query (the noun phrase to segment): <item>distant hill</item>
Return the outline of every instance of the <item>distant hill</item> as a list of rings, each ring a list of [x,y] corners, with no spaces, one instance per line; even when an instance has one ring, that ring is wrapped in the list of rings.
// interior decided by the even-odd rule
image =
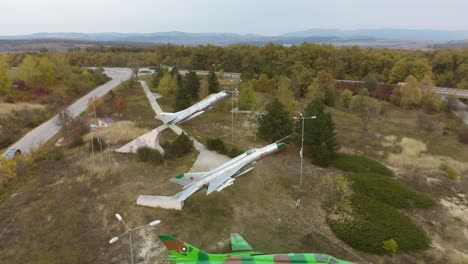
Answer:
[[[265,36],[253,34],[218,33],[191,33],[176,31],[149,33],[118,33],[114,32],[94,33],[76,33],[72,32],[44,33],[37,33],[29,35],[11,36],[0,36],[0,40],[21,41],[36,41],[28,44],[38,47],[38,41],[44,43],[50,39],[53,44],[51,50],[61,49],[72,44],[68,40],[88,42],[79,44],[79,46],[98,45],[115,45],[133,43],[140,45],[147,42],[147,45],[156,44],[199,45],[209,44],[222,46],[226,45],[239,44],[264,45],[270,43],[288,45],[295,45],[305,43],[332,44],[338,46],[351,46],[355,45],[363,47],[404,49],[424,49],[439,42],[455,41],[468,39],[468,31],[419,30],[401,29],[373,29],[351,30],[327,29],[311,29],[303,31],[288,33],[277,36]],[[17,51],[27,47],[28,42],[22,42],[23,46],[16,47],[10,44],[7,49],[0,47],[1,52],[13,48]],[[62,46],[58,47],[58,40],[64,41]]]
[[[401,29],[367,29],[351,30],[329,29],[309,29],[309,30],[287,33],[280,36],[286,37],[296,37],[329,36],[345,37],[356,36],[365,36],[388,39],[398,40],[419,41],[447,41],[468,39],[468,30],[460,31],[438,30]]]
[[[454,48],[468,48],[468,39],[464,39],[466,40],[451,41],[443,43],[438,43],[430,45],[429,47],[435,49]]]

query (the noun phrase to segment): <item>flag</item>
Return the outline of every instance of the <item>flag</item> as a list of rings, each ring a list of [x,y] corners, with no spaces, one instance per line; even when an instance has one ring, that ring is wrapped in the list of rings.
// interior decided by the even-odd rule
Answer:
[[[108,117],[105,118],[105,119],[107,123],[114,123],[115,122],[112,118]]]
[[[108,124],[100,120],[98,120],[99,127],[108,127]]]
[[[95,131],[99,129],[99,126],[92,124],[90,124],[90,127],[91,131]]]

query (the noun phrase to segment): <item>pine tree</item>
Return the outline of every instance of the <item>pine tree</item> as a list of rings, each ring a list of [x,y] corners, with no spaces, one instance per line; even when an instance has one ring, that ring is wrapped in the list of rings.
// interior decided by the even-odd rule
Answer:
[[[175,66],[171,69],[170,73],[172,77],[176,82],[179,87],[183,85],[183,80],[181,75],[177,67]]]
[[[186,79],[183,84],[177,88],[176,93],[175,107],[177,111],[183,110],[191,105],[193,100],[191,88],[190,88],[192,84],[189,84],[193,81],[191,77],[188,77],[189,73],[186,74]],[[198,89],[197,92],[198,94]]]
[[[292,118],[290,114],[283,104],[281,104],[279,100],[275,98],[273,101],[266,105],[266,109],[267,113],[259,118],[259,126],[257,132],[257,136],[267,141],[272,142],[279,140],[291,134],[293,130],[293,122]]]
[[[186,90],[189,94],[192,100],[197,100],[200,87],[200,81],[198,77],[194,71],[190,71],[185,75],[182,86],[185,86],[185,92]]]
[[[211,70],[210,71],[208,77],[208,89],[210,94],[219,92],[219,82],[217,77],[216,74],[213,69]]]
[[[314,98],[307,106],[305,110],[305,116],[316,116],[316,119],[307,119],[304,123],[304,139],[305,151],[307,155],[310,155],[313,164],[324,167],[329,165],[334,158],[337,151],[340,147],[336,139],[335,125],[330,114],[325,112],[325,108],[323,102],[318,98]],[[298,122],[296,129],[299,132],[303,123]]]

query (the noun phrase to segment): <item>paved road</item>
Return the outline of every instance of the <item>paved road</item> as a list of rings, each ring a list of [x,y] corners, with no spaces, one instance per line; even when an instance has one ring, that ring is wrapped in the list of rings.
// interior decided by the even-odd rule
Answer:
[[[459,98],[468,99],[468,90],[454,88],[440,87],[434,87],[434,92],[439,94],[446,95],[454,95],[458,97]],[[363,83],[363,81],[347,80],[336,80],[334,81],[345,83]]]
[[[132,71],[128,68],[105,68],[105,74],[111,78],[110,81],[96,88],[72,104],[69,108],[70,113],[75,117],[85,110],[90,99],[94,97],[100,97],[104,95],[123,81],[127,80],[131,77]],[[7,149],[17,148],[24,152],[29,152],[32,148],[36,148],[40,144],[45,142],[55,135],[60,129],[56,124],[58,117],[57,115],[29,132],[22,138]]]
[[[434,92],[439,94],[446,95],[454,95],[458,97],[459,98],[468,99],[468,90],[458,89],[454,88],[436,87],[434,88]]]

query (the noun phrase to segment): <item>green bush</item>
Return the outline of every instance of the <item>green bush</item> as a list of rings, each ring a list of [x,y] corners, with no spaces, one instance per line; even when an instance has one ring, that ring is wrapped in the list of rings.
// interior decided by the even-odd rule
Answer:
[[[459,176],[458,171],[453,168],[444,163],[444,164],[441,165],[441,169],[446,172],[447,176],[450,180],[454,180],[454,181],[458,180]]]
[[[226,145],[222,139],[220,138],[208,138],[206,142],[207,146],[208,149],[222,154],[226,154],[228,151]]]
[[[347,176],[349,180],[350,178],[352,190],[356,193],[367,196],[396,208],[422,208],[427,209],[435,206],[435,201],[428,196],[403,185],[397,181],[389,177],[376,174],[368,174],[363,173],[359,174],[352,174]]]
[[[399,251],[405,252],[428,249],[430,244],[430,240],[425,232],[408,217],[403,214],[396,209],[374,199],[360,195],[352,195],[351,201],[353,214],[349,217],[337,219],[327,218],[327,222],[336,236],[354,248],[361,251],[379,254],[390,254],[382,245],[383,241],[392,239],[397,243]]]
[[[244,151],[235,146],[232,146],[227,144],[220,138],[210,138],[206,140],[207,148],[210,150],[215,151],[221,154],[226,155],[232,158],[237,156],[243,153]]]
[[[78,135],[74,136],[73,136],[69,145],[69,148],[72,148],[76,147],[81,146],[85,143],[84,142],[81,136],[76,136]]]
[[[393,172],[381,163],[375,160],[365,156],[346,154],[340,153],[336,155],[336,158],[332,162],[332,166],[347,172],[364,173],[375,173],[387,176],[392,176]]]
[[[163,156],[158,150],[147,147],[140,147],[139,149],[138,147],[137,154],[138,160],[142,162],[146,162],[155,164],[159,164],[163,162],[164,158]]]
[[[180,157],[186,154],[191,152],[194,148],[193,147],[193,141],[184,133],[183,133],[177,137],[177,139],[170,143],[165,146],[166,156],[170,158],[175,158]]]
[[[228,156],[232,158],[237,156],[245,152],[235,146],[232,146],[228,154]]]

